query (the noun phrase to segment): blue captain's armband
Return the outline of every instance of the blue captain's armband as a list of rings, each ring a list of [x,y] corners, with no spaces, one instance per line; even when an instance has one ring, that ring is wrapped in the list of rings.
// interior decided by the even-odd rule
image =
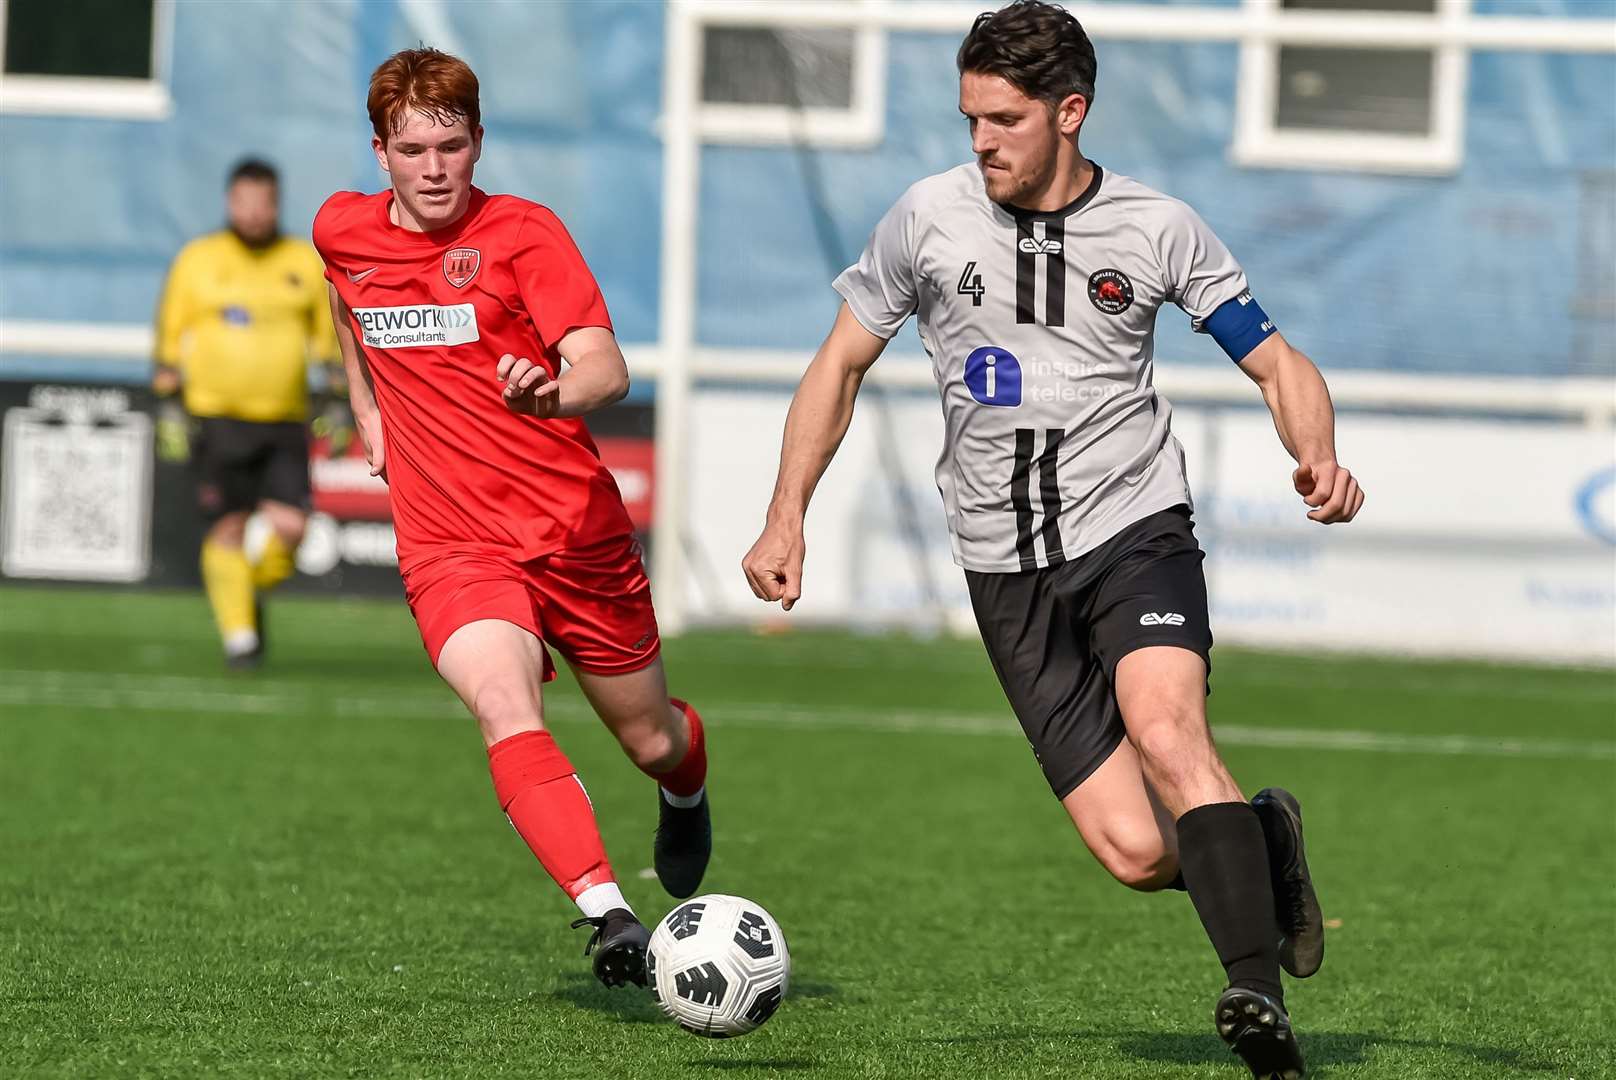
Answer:
[[[1275,332],[1276,328],[1248,290],[1222,304],[1203,320],[1199,329],[1209,334],[1233,361],[1240,362],[1255,348]]]

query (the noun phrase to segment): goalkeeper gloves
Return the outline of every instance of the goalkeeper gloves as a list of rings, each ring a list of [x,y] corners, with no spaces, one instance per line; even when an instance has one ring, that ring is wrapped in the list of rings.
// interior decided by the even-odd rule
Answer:
[[[172,398],[166,398],[159,402],[155,427],[156,451],[159,460],[173,464],[182,464],[188,461],[191,455],[191,420],[180,402]]]
[[[314,435],[327,441],[328,452],[331,457],[340,457],[345,455],[352,444],[356,431],[354,417],[348,404],[336,398],[330,398],[310,425]]]

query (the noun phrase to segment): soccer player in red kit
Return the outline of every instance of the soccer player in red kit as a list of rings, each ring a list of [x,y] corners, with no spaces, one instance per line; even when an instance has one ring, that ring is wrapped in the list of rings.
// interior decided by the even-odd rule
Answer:
[[[464,61],[424,47],[395,54],[375,69],[367,95],[374,151],[392,186],[375,196],[339,191],[320,208],[312,231],[326,270],[355,416],[373,472],[388,481],[405,593],[433,664],[480,723],[498,803],[539,861],[591,924],[595,974],[608,986],[643,982],[647,935],[615,883],[586,791],[543,722],[541,684],[555,675],[547,645],[568,660],[585,695],[634,763],[659,785],[659,817],[653,861],[661,884],[676,898],[696,892],[712,850],[702,723],[693,707],[669,697],[649,585],[628,515],[581,417],[624,397],[629,377],[596,282],[560,220],[546,207],[514,196],[487,194],[471,185],[482,142],[477,79]]]

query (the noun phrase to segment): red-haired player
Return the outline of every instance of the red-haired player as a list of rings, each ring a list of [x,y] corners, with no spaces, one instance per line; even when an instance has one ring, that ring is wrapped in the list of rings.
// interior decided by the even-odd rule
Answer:
[[[395,53],[372,74],[368,98],[374,151],[392,186],[381,194],[337,193],[314,220],[314,241],[324,259],[357,424],[373,471],[389,482],[404,588],[432,663],[479,721],[500,806],[536,856],[593,927],[594,973],[608,986],[644,981],[646,934],[615,883],[585,789],[543,723],[541,684],[555,675],[546,645],[567,658],[592,706],[636,765],[658,782],[660,814],[653,861],[664,888],[678,898],[695,892],[711,850],[702,723],[694,708],[669,697],[648,580],[621,496],[580,417],[624,396],[629,380],[600,290],[563,225],[547,207],[509,195],[489,195],[471,185],[482,142],[477,79],[465,62],[433,49]]]

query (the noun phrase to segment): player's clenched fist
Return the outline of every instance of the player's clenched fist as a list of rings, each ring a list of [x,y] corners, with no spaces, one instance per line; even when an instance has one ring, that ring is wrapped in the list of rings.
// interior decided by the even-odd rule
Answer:
[[[789,611],[801,595],[801,580],[805,551],[805,543],[800,529],[791,529],[770,524],[742,560],[742,567],[754,595],[768,602],[780,601],[784,610]]]
[[[496,367],[496,379],[504,384],[502,399],[512,412],[544,418],[555,417],[559,404],[559,381],[551,378],[543,367],[524,357],[520,358],[508,353],[501,356]]]
[[[1357,481],[1346,468],[1333,461],[1301,464],[1292,474],[1295,489],[1307,505],[1315,508],[1306,515],[1312,520],[1325,524],[1351,521],[1363,504],[1365,496]]]

